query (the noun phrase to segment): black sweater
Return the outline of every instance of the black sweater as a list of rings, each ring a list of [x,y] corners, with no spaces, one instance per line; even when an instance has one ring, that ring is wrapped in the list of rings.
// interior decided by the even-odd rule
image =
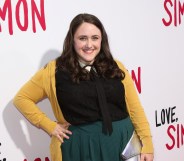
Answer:
[[[125,92],[124,87],[120,79],[107,79],[101,78],[97,76],[93,76],[96,78],[86,81],[80,81],[79,84],[72,82],[71,78],[68,72],[58,70],[55,75],[56,79],[56,88],[57,98],[65,119],[71,124],[76,125],[88,123],[96,121],[102,120],[104,124],[104,131],[111,133],[112,131],[112,121],[120,120],[127,117],[128,113],[126,109],[125,96]]]

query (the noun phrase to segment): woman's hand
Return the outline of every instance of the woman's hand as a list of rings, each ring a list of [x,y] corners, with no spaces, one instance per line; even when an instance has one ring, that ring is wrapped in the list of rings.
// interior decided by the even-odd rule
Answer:
[[[62,124],[59,123],[57,124],[54,130],[51,134],[54,136],[56,136],[63,144],[63,138],[69,139],[69,136],[66,134],[72,135],[72,132],[68,130],[68,127],[71,125],[67,122]]]
[[[152,155],[154,154],[148,153],[142,153],[141,156],[141,161],[153,161],[154,156]]]

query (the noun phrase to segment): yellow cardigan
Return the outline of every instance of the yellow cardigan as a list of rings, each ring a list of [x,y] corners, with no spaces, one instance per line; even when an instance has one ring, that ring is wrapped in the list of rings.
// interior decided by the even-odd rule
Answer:
[[[31,123],[37,127],[42,129],[48,133],[51,137],[50,149],[51,159],[53,161],[62,161],[61,143],[55,136],[51,136],[51,133],[54,129],[57,123],[57,122],[62,123],[66,121],[64,118],[58,103],[56,95],[55,80],[55,70],[56,64],[55,60],[50,62],[43,68],[38,71],[19,91],[16,95],[14,99],[14,104],[17,108]],[[129,114],[132,122],[143,144],[142,153],[153,153],[153,146],[152,141],[149,124],[147,120],[143,109],[140,102],[131,77],[128,72],[125,68],[121,63],[117,61],[118,66],[125,72],[125,78],[123,82],[125,89],[125,97]],[[50,120],[39,108],[37,105],[38,102],[44,99],[44,98],[48,98],[51,104],[53,112],[57,121]]]

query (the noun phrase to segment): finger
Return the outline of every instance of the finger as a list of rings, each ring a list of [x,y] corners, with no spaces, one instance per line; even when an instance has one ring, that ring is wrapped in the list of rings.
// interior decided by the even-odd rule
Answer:
[[[64,142],[62,137],[58,134],[56,137],[61,141],[62,144]]]
[[[58,124],[61,130],[62,129],[65,128],[63,129],[68,129],[68,128],[70,125],[63,123],[65,124]]]
[[[63,138],[69,139],[69,136],[62,132],[61,135]]]
[[[143,154],[141,154],[141,161],[145,161],[145,158]]]
[[[66,129],[67,130],[62,131],[67,134],[72,135],[72,132]]]
[[[64,129],[65,128],[68,128],[71,124],[67,122],[63,124]]]

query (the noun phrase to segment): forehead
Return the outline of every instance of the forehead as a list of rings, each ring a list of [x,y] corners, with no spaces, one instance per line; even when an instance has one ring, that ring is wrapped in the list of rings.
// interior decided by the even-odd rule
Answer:
[[[99,28],[94,25],[93,24],[84,22],[84,23],[81,24],[77,29],[74,35],[74,36],[83,35],[101,35],[101,32]]]

